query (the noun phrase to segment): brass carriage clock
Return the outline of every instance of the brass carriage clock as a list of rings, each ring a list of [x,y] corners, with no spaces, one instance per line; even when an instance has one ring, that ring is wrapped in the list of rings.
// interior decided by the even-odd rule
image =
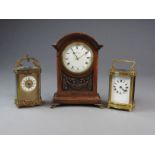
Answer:
[[[16,75],[16,84],[17,96],[15,101],[17,106],[20,107],[24,107],[40,105],[42,104],[41,93],[41,84],[40,80],[41,68],[39,62],[34,58],[27,56],[25,56],[16,62],[15,66],[14,71]],[[24,66],[25,61],[28,65],[29,63],[29,66]]]
[[[109,109],[111,107],[113,108],[125,110],[132,111],[132,110],[135,106],[134,98],[135,88],[136,73],[135,68],[136,62],[134,61],[125,60],[121,59],[114,59],[112,63],[112,67],[110,72],[109,85],[109,98],[108,105]],[[115,64],[117,63],[129,63],[131,64],[130,69],[126,70],[118,69],[116,69]]]
[[[98,51],[102,46],[97,43],[93,38],[85,34],[81,33],[73,33],[63,37],[63,38],[58,41],[56,45],[53,45],[54,47],[57,51],[57,89],[58,89],[54,96],[53,101],[52,107],[55,107],[56,105],[63,104],[91,104],[100,106],[101,104],[100,96],[97,92],[97,88],[98,66]]]

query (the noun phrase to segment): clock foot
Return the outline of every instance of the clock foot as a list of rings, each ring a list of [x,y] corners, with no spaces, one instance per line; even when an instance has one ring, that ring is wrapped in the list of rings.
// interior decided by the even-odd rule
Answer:
[[[105,107],[103,103],[102,104],[100,100],[100,103],[95,104],[95,106],[96,106],[101,109],[104,109]]]
[[[133,109],[129,109],[129,112],[133,111],[131,110]]]
[[[60,105],[55,103],[51,105],[51,107],[52,109],[57,107],[58,106]]]
[[[110,110],[110,105],[108,104],[107,108],[109,108]]]
[[[135,107],[131,107],[130,109],[129,107],[129,112],[133,111],[133,108]]]
[[[95,104],[95,106],[100,107],[98,108],[103,109],[104,107],[104,105],[102,104]]]
[[[130,112],[133,111],[134,107],[135,109],[135,104],[130,104],[128,111]]]

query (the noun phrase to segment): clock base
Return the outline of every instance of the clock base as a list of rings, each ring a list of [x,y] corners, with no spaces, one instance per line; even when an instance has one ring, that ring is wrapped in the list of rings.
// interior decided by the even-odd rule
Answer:
[[[135,103],[131,103],[126,105],[127,104],[119,104],[109,103],[108,106],[108,108],[112,108],[122,110],[128,110],[130,113],[135,107]]]
[[[76,96],[61,96],[56,93],[55,92],[53,99],[52,108],[53,108],[59,105],[82,105],[80,104],[85,105],[94,105],[99,107],[102,108],[102,105],[100,97],[97,93],[97,95],[91,95],[93,96],[89,95],[81,96],[74,95]]]
[[[41,98],[39,100],[33,101],[28,101],[15,99],[15,103],[18,108],[27,107],[39,106],[43,104],[43,102]]]

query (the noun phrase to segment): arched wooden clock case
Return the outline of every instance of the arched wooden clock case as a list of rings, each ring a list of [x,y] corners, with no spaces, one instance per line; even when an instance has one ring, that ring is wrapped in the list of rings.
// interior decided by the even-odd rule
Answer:
[[[75,105],[83,104],[87,104],[101,106],[101,100],[99,95],[97,92],[97,88],[98,68],[98,51],[102,46],[97,43],[93,38],[85,34],[81,33],[73,33],[65,36],[57,42],[58,43],[52,46],[57,50],[57,91],[54,95],[53,100],[52,107],[63,104],[73,104],[71,105],[77,104]],[[67,46],[75,42],[79,42],[84,43],[90,47],[92,49],[93,53],[93,61],[91,66],[88,70],[83,73],[79,74],[73,73],[67,70],[64,66],[62,60],[62,53],[66,46]]]

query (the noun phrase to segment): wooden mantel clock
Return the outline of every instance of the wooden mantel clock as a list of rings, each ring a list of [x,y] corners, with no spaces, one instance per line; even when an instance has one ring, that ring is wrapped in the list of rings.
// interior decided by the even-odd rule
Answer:
[[[93,105],[102,106],[99,94],[97,92],[97,88],[98,66],[98,51],[102,46],[97,43],[93,38],[88,35],[81,33],[73,33],[65,36],[57,42],[58,43],[52,46],[57,50],[57,91],[54,95],[52,107],[63,104],[89,104]]]

